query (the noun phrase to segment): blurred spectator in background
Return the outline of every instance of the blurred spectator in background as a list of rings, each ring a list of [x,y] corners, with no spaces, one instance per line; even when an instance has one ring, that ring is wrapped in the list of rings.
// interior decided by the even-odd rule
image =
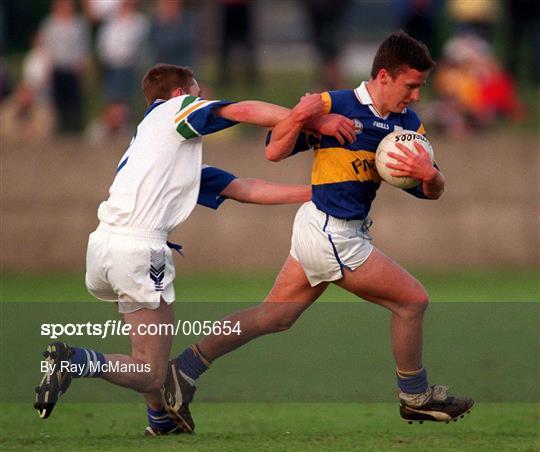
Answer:
[[[505,11],[508,15],[509,27],[509,33],[507,41],[508,50],[507,53],[507,66],[509,70],[516,79],[520,76],[519,72],[519,68],[524,66],[531,82],[536,86],[540,85],[540,0],[505,0]]]
[[[154,18],[152,24],[150,40],[153,48],[155,63],[164,63],[183,66],[195,67],[195,59],[196,43],[195,39],[196,29],[196,18],[193,10],[185,9],[183,0],[157,0]]]
[[[338,59],[340,49],[342,48],[343,40],[344,17],[350,4],[350,0],[303,0],[310,26],[312,39],[323,66],[317,72],[323,75],[321,81],[323,90],[331,90],[343,87],[345,83]]]
[[[100,26],[108,19],[115,15],[118,11],[121,5],[121,0],[82,0],[82,10],[92,26],[92,33],[95,37]]]
[[[15,92],[4,104],[0,105],[0,121],[2,125],[0,129],[2,138],[39,142],[51,136],[54,128],[54,112],[50,102],[50,87],[51,65],[50,57],[42,45],[40,36],[36,34],[32,38],[31,48],[24,58],[22,65],[22,79]]]
[[[507,118],[513,120],[522,120],[524,115],[523,108],[518,99],[513,80],[497,60],[489,44],[475,34],[461,33],[447,41],[443,51],[443,59],[438,65],[434,78],[435,93],[438,100],[431,105],[428,115],[435,124],[446,133],[459,138],[471,130],[491,125],[499,118]]]
[[[493,43],[493,35],[495,24],[498,18],[500,10],[499,0],[447,0],[448,4],[448,12],[455,25],[454,33],[473,33],[479,36],[489,43]]]
[[[143,65],[147,50],[146,46],[149,33],[150,23],[146,16],[137,11],[137,4],[135,0],[119,0],[120,4],[118,11],[104,22],[98,30],[97,39],[97,55],[102,66],[104,98],[105,103],[102,116],[90,127],[92,136],[99,136],[98,130],[105,137],[123,130],[127,125],[135,91],[137,87],[138,75],[138,69]]]
[[[24,58],[22,66],[22,84],[26,85],[34,92],[34,96],[38,101],[47,100],[50,95],[52,62],[51,57],[47,50],[43,44],[43,38],[37,33],[31,37],[31,44],[30,49]]]
[[[433,57],[438,60],[440,52],[437,33],[437,20],[442,8],[444,0],[392,0],[392,8],[395,12],[397,17],[397,28],[401,28],[414,38],[423,42],[427,45],[430,50]]]
[[[60,133],[79,133],[83,127],[82,77],[88,68],[89,48],[89,33],[87,25],[84,19],[76,13],[74,0],[53,0],[51,14],[45,18],[40,28],[39,34],[45,51],[50,58],[51,64],[51,85],[53,104],[57,114],[57,128]]]
[[[230,83],[232,72],[232,68],[242,68],[248,82],[252,84],[258,83],[259,79],[258,67],[255,52],[255,40],[253,30],[254,21],[253,18],[253,4],[251,0],[218,0],[221,5],[221,27],[220,68],[219,81],[222,83]],[[241,52],[241,58],[236,58],[234,62],[230,61],[236,46]]]
[[[104,109],[100,117],[93,121],[85,131],[85,139],[88,143],[96,145],[116,139],[125,140],[128,136],[133,134],[133,130],[128,123],[128,119],[130,116],[129,108],[126,104],[119,102],[112,102]]]

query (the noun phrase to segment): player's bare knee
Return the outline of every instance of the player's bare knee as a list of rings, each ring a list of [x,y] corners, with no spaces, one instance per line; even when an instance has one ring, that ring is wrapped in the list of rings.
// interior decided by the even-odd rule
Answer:
[[[423,315],[423,314],[426,310],[429,304],[429,298],[426,292],[424,295],[419,297],[416,301],[412,303],[413,306],[413,310],[419,315]]]
[[[282,318],[276,319],[275,320],[273,324],[273,332],[282,332],[286,331],[292,327],[296,320],[296,317],[286,317]]]
[[[266,333],[270,333],[283,332],[289,329],[293,325],[297,318],[298,317],[288,314],[285,315],[278,310],[274,310],[271,312],[267,312],[262,319],[261,325]]]
[[[418,291],[409,295],[399,302],[399,315],[405,317],[415,317],[423,315],[429,304],[429,297],[426,291],[422,289]]]

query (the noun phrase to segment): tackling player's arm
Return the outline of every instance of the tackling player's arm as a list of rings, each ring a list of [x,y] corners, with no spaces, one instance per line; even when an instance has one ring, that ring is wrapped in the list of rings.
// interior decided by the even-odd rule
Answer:
[[[246,101],[211,107],[212,115],[230,121],[235,123],[239,122],[264,127],[273,127],[287,118],[295,120],[295,125],[301,128],[300,121],[305,128],[321,134],[335,137],[342,145],[345,140],[354,141],[355,137],[354,124],[351,120],[340,115],[325,115],[323,119],[317,117],[325,113],[320,94],[306,94],[293,110],[266,102],[258,101]],[[296,131],[296,126],[291,133],[291,137]]]
[[[387,163],[386,166],[395,170],[391,175],[394,176],[408,176],[422,181],[422,191],[425,196],[430,199],[437,199],[442,195],[445,185],[445,179],[442,173],[433,164],[427,152],[420,143],[415,142],[414,145],[418,152],[417,154],[411,151],[405,146],[399,143],[395,145],[405,154],[403,156],[393,152],[388,153],[389,156],[398,161],[398,163]]]
[[[290,109],[269,103],[258,101],[243,101],[219,107],[213,110],[214,115],[219,116],[225,119],[232,121],[255,125],[263,127],[272,127],[289,115]]]
[[[264,204],[279,204],[300,203],[305,202],[311,199],[311,187],[306,185],[293,185],[273,183],[258,179],[244,178],[238,178],[233,174],[222,169],[206,165],[203,165],[198,200],[198,204],[217,210],[226,199],[232,199],[243,203]]]
[[[302,97],[300,101],[287,116],[277,123],[272,132],[270,140],[266,147],[265,153],[268,160],[273,161],[279,161],[289,156],[293,150],[299,135],[304,127],[306,122],[318,116],[322,115],[324,111],[324,104],[320,94],[310,94]]]
[[[229,183],[220,193],[221,196],[241,202],[245,203],[262,204],[268,205],[277,204],[287,204],[308,202],[311,198],[311,187],[306,185],[294,185],[274,183],[258,179],[248,178],[238,178]]]

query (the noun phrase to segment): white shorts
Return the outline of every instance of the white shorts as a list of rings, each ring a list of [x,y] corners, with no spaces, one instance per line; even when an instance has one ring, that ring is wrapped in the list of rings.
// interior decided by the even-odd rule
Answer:
[[[314,203],[310,201],[301,206],[295,217],[290,254],[301,264],[311,285],[315,286],[324,281],[334,281],[343,278],[343,268],[354,270],[364,263],[369,256],[373,248],[367,232],[371,220],[344,220],[333,217],[317,209]]]
[[[159,308],[161,298],[170,305],[175,299],[173,283],[175,272],[171,249],[166,245],[167,233],[152,231],[144,231],[135,229],[111,226],[101,223],[98,227],[89,237],[86,262],[86,285],[89,292],[98,299],[111,302],[118,302],[118,312],[123,313],[130,313],[143,308],[150,309],[155,309]]]

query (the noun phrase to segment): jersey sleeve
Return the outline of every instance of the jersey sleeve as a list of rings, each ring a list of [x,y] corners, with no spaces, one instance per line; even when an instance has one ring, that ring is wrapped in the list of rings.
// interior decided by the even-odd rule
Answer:
[[[183,138],[188,139],[213,133],[227,128],[237,124],[237,122],[225,119],[212,113],[215,108],[231,104],[233,102],[219,101],[209,101],[193,96],[187,96],[182,99],[180,108],[175,116],[175,127],[177,131]]]
[[[221,196],[221,192],[237,177],[233,174],[215,167],[203,165],[201,175],[200,189],[197,203],[206,207],[216,209],[228,198]]]
[[[335,113],[343,115],[347,117],[350,115],[351,97],[354,95],[352,90],[336,90],[334,91],[329,91],[321,93],[321,97],[324,104],[324,114]]]
[[[291,153],[289,156],[291,156],[304,151],[312,150],[319,144],[320,140],[314,133],[306,131],[302,131],[299,135]],[[272,133],[273,132],[269,131],[266,137],[266,145],[268,145],[270,141]]]
[[[327,114],[332,112],[332,97],[330,92],[324,92],[320,94],[324,104],[324,114]]]

